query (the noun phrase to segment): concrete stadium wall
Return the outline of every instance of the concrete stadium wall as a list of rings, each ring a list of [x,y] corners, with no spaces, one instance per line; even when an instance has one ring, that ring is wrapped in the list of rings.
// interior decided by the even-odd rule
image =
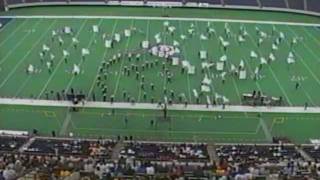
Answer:
[[[7,9],[22,7],[34,6],[38,6],[61,5],[93,5],[116,6],[133,6],[137,7],[141,6],[152,7],[178,7],[201,8],[208,8],[231,9],[247,9],[252,10],[269,11],[288,12],[302,14],[311,15],[320,17],[320,12],[315,12],[302,10],[283,8],[266,7],[252,6],[244,6],[222,5],[214,5],[206,3],[196,3],[192,2],[186,3],[170,1],[149,1],[145,3],[143,0],[139,1],[122,1],[106,0],[108,1],[98,0],[94,1],[84,0],[75,2],[68,0],[47,0],[50,2],[42,2],[44,1],[40,2],[36,0],[32,0],[26,3],[26,0],[16,1],[18,3],[8,4]]]
[[[5,9],[4,0],[0,0],[0,11],[4,11]]]

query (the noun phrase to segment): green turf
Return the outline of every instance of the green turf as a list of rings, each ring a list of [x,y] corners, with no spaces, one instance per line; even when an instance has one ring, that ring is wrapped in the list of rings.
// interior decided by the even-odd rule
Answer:
[[[309,114],[296,114],[264,113],[259,115],[256,113],[234,113],[204,112],[189,112],[169,111],[168,115],[171,120],[166,120],[160,119],[163,115],[161,111],[145,110],[131,110],[125,109],[121,110],[103,109],[83,109],[78,112],[69,112],[66,108],[57,108],[26,106],[0,106],[0,125],[1,129],[22,130],[32,132],[33,129],[37,129],[41,135],[51,135],[51,131],[55,131],[60,135],[67,135],[71,132],[78,137],[111,137],[115,138],[117,135],[126,136],[132,135],[136,138],[148,140],[188,141],[227,142],[248,142],[255,143],[268,142],[266,132],[263,131],[259,117],[266,124],[267,130],[272,136],[286,137],[297,143],[306,143],[311,138],[319,138],[319,133],[318,128],[320,124],[319,115]],[[65,125],[66,127],[64,131],[62,127],[66,119],[68,111],[70,118],[70,122]],[[150,124],[153,120],[153,125]],[[127,117],[127,124],[125,120]]]
[[[93,91],[96,95],[97,100],[101,100],[101,93],[95,84],[98,68],[103,59],[107,60],[118,52],[125,52],[137,50],[141,41],[147,39],[153,43],[155,34],[163,31],[163,20],[75,19],[12,19],[0,32],[0,96],[45,98],[47,92],[52,99],[51,91],[68,90],[72,87],[87,94],[90,101]],[[53,130],[62,135],[72,132],[77,136],[96,136],[112,137],[119,135],[132,135],[141,139],[155,139],[179,141],[254,142],[267,142],[269,133],[272,136],[284,136],[302,144],[312,138],[319,138],[319,114],[291,114],[265,113],[260,117],[255,113],[233,113],[189,112],[169,111],[171,121],[161,122],[158,119],[162,112],[146,110],[116,110],[113,115],[111,109],[85,109],[77,113],[68,113],[67,108],[60,108],[17,106],[0,106],[0,129],[25,130],[39,129],[41,134],[48,135]],[[314,27],[275,25],[276,29],[285,33],[288,41],[279,46],[280,50],[276,54],[277,60],[270,65],[263,67],[264,79],[257,81],[250,80],[241,81],[232,76],[228,76],[224,85],[220,78],[213,79],[212,87],[215,90],[205,95],[213,97],[215,93],[222,94],[229,98],[232,104],[242,104],[240,94],[254,90],[260,90],[270,96],[283,96],[286,105],[300,106],[307,102],[311,105],[319,105],[320,98],[317,94],[320,88],[320,74],[318,70],[320,53],[317,49],[320,43],[320,28]],[[191,76],[181,75],[179,68],[165,64],[175,75],[172,83],[168,83],[160,74],[161,66],[143,72],[147,83],[154,82],[157,90],[151,91],[149,87],[142,91],[133,74],[129,77],[120,74],[122,68],[131,64],[125,59],[111,67],[109,71],[110,75],[106,81],[108,88],[108,98],[114,93],[116,101],[124,101],[122,93],[125,89],[137,102],[150,102],[151,96],[156,100],[163,99],[163,87],[174,90],[176,94],[184,93],[190,103],[195,103],[195,98],[192,93],[192,89],[199,89],[199,84],[204,75],[199,71],[201,63],[198,56],[199,50],[207,50],[211,59],[215,61],[224,53],[219,47],[217,38],[212,38],[207,41],[199,41],[199,35],[205,31],[208,22],[186,21],[169,21],[177,28],[175,36],[167,34],[163,35],[163,42],[172,44],[173,40],[177,40],[181,34],[185,34],[191,23],[195,25],[196,35],[181,45],[182,56],[196,66],[198,70],[196,74]],[[249,34],[245,43],[241,47],[236,41],[236,35],[229,39],[232,44],[227,53],[229,58],[228,67],[232,64],[238,65],[241,59],[245,60],[248,73],[252,72],[260,62],[249,58],[250,51],[254,50],[264,56],[268,55],[274,38],[267,38],[262,46],[258,49],[255,42],[257,38],[255,27],[259,27],[264,32],[271,33],[272,25],[237,23],[229,23],[233,34],[237,34],[241,25],[245,26]],[[252,11],[229,11],[214,10],[216,14],[212,10],[178,9],[174,11],[166,9],[171,16],[183,16],[243,19],[319,22],[318,18],[282,13],[264,13]],[[70,46],[71,38],[65,36],[65,43],[61,49],[57,44],[51,45],[51,31],[67,25],[75,29],[80,41],[80,47],[90,47],[91,53],[85,61],[81,61],[80,50]],[[112,49],[105,50],[100,34],[95,36],[90,30],[94,24],[99,24],[103,31],[109,35],[134,26],[140,31],[128,39],[124,39]],[[84,7],[55,7],[51,8],[24,8],[15,10],[5,14],[74,14],[85,9]],[[50,75],[39,59],[39,53],[44,43],[49,44],[56,57],[54,72]],[[96,7],[89,10],[97,10],[91,15],[143,15],[140,8],[129,8],[121,13],[118,8],[112,8],[106,12],[101,8]],[[286,61],[290,49],[289,45],[292,37],[300,37],[304,40],[294,47],[294,51],[297,57],[297,62],[289,68]],[[68,74],[74,63],[80,63],[84,73],[76,77]],[[26,75],[25,70],[29,63],[41,69],[41,73],[34,75]],[[164,10],[149,8],[142,12],[149,16],[160,16]],[[212,22],[218,35],[222,35],[225,23],[219,22]],[[67,64],[63,62],[62,49],[69,49],[71,56]],[[142,60],[156,61],[147,53],[142,55]],[[301,81],[301,89],[294,90],[295,81]],[[205,73],[213,75],[218,73],[213,70]],[[129,118],[128,125],[124,123],[125,116]],[[263,129],[261,123],[265,124],[267,128],[267,133]],[[150,126],[150,120],[156,122],[154,126]],[[144,91],[149,95],[143,100]],[[205,103],[205,96],[202,96],[201,103]],[[174,102],[179,102],[175,96]]]
[[[0,90],[1,95],[12,97],[27,97],[45,98],[47,92],[53,99],[56,92],[67,91],[71,88],[84,92],[90,100],[92,93],[96,94],[97,100],[102,100],[101,90],[96,84],[97,71],[102,61],[108,61],[111,57],[120,52],[121,53],[142,51],[142,58],[139,62],[129,62],[128,58],[122,58],[121,62],[114,64],[108,70],[108,78],[103,82],[108,86],[107,98],[114,95],[116,101],[126,101],[123,97],[124,90],[138,102],[150,102],[152,97],[156,101],[164,99],[163,89],[173,90],[176,95],[184,93],[189,103],[196,103],[193,90],[200,91],[200,83],[206,74],[210,77],[220,76],[214,68],[201,74],[201,61],[198,56],[199,50],[206,50],[210,61],[216,62],[224,53],[219,45],[218,36],[223,36],[225,22],[213,22],[212,26],[217,30],[217,37],[213,37],[206,41],[200,41],[199,36],[206,33],[207,22],[185,21],[170,21],[170,24],[177,28],[176,33],[172,36],[164,31],[163,20],[134,20],[70,19],[16,19],[11,22],[1,31],[0,36],[2,40],[0,52],[1,53]],[[226,75],[226,84],[223,84],[220,77],[212,78],[213,82],[211,86],[212,91],[200,97],[201,104],[206,102],[206,96],[213,98],[216,93],[223,95],[230,99],[231,104],[241,104],[241,94],[250,92],[254,90],[260,90],[268,96],[283,97],[285,105],[294,106],[302,106],[306,101],[311,105],[319,105],[320,98],[317,94],[320,88],[320,74],[318,68],[320,54],[316,47],[320,44],[320,28],[311,27],[280,25],[274,25],[278,32],[284,32],[288,39],[279,46],[279,50],[275,52],[276,61],[263,67],[262,71],[263,79],[257,81],[251,80],[255,68],[259,65],[260,59],[250,59],[250,51],[254,50],[262,56],[268,58],[275,37],[268,37],[261,47],[257,47],[256,42],[258,38],[255,31],[256,27],[271,35],[272,25],[237,23],[229,23],[233,36],[227,40],[231,43],[227,53],[228,59],[227,68],[230,68],[231,64],[238,66],[240,60],[244,60],[246,69],[249,76],[247,80],[239,80],[236,76]],[[141,41],[148,39],[153,45],[155,42],[154,35],[162,32],[162,43],[171,45],[175,39],[181,42],[181,59],[185,59],[196,66],[196,75],[180,74],[180,67],[171,66],[169,62],[166,66],[173,74],[173,80],[171,84],[161,75],[163,59],[154,57],[141,50],[140,45]],[[92,51],[85,61],[81,60],[80,48],[74,49],[71,44],[71,37],[64,37],[65,43],[61,48],[57,42],[51,42],[51,31],[68,25],[76,30],[76,35],[80,42],[79,46],[88,48]],[[95,24],[100,24],[101,29],[110,37],[115,33],[123,33],[124,29],[135,27],[139,30],[132,37],[123,39],[112,49],[104,49],[104,43],[101,37],[102,33],[94,35],[90,30]],[[124,67],[133,64],[140,66],[146,61],[153,62],[157,59],[161,62],[159,66],[141,72],[145,77],[145,90],[140,89],[140,80],[135,80],[135,72],[128,77],[123,74]],[[39,54],[43,44],[47,44],[51,47],[51,51],[55,56],[53,73],[48,73],[46,66],[40,62]],[[244,44],[239,45],[236,40],[240,26],[244,26],[249,34]],[[196,34],[183,42],[179,39],[181,34],[187,35],[187,31],[191,24],[195,24]],[[70,74],[73,64],[79,64],[84,73],[76,77]],[[25,71],[30,63],[42,72],[34,75],[26,75]],[[296,54],[296,63],[290,66],[285,62],[290,51]],[[63,48],[71,52],[68,63],[63,61],[62,52]],[[291,39],[295,37],[304,38],[291,50],[290,47]],[[295,90],[295,82],[300,82],[301,86],[300,90]],[[150,83],[154,83],[156,88],[155,92],[150,90]],[[147,93],[147,99],[142,99],[143,93]],[[177,97],[172,100],[178,102]],[[49,93],[54,90],[53,96]],[[50,60],[47,56],[45,60]]]

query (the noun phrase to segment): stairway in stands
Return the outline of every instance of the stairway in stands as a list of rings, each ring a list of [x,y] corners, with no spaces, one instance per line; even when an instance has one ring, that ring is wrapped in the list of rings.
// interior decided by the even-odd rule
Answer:
[[[210,159],[210,162],[213,162],[218,160],[216,153],[216,149],[214,144],[213,143],[209,143],[207,147],[208,154]]]
[[[118,142],[113,149],[111,157],[112,160],[118,160],[119,158],[120,152],[122,148],[123,150],[124,145],[123,141],[118,141]]]

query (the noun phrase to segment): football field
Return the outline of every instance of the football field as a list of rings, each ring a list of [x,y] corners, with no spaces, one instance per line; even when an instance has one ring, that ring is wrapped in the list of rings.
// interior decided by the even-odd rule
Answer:
[[[1,61],[0,92],[2,96],[11,97],[46,99],[56,99],[56,92],[70,92],[71,88],[86,95],[88,100],[91,100],[94,93],[97,101],[102,101],[105,94],[107,101],[114,95],[114,100],[119,102],[131,100],[138,102],[162,101],[165,96],[171,97],[171,91],[175,96],[171,98],[174,103],[188,102],[194,104],[199,101],[203,104],[207,102],[207,98],[225,97],[233,104],[242,104],[242,93],[250,93],[254,90],[260,91],[267,96],[282,97],[284,105],[291,106],[303,106],[305,102],[313,106],[319,105],[320,97],[317,93],[320,89],[320,75],[318,68],[320,61],[320,53],[316,50],[320,44],[320,28],[313,26],[276,25],[253,23],[244,23],[178,20],[148,20],[131,19],[125,19],[78,19],[62,18],[3,19],[7,22],[1,31]],[[149,49],[141,48],[141,42],[148,41],[150,48],[156,44],[156,35],[161,37],[161,44],[172,47],[175,41],[179,43],[179,65],[172,65],[172,61],[150,54]],[[67,26],[75,30],[74,35],[61,35],[64,41],[63,45],[59,46],[58,40],[52,41],[52,31],[61,29]],[[106,48],[104,43],[103,34],[111,40],[115,34],[123,35],[121,40],[114,44],[114,48]],[[232,66],[238,68],[242,62],[247,79],[241,79],[231,73]],[[186,61],[195,67],[195,74],[182,73],[182,61]],[[277,46],[278,50],[272,50],[272,45],[278,36],[270,33],[278,34],[283,32],[286,38]],[[43,45],[48,46],[54,58],[49,57],[49,52],[42,61],[38,53],[42,52]],[[243,43],[238,43],[238,32],[243,28],[248,33]],[[224,56],[227,58],[223,70],[217,70],[215,66]],[[206,77],[209,81],[208,91],[201,92],[201,84]],[[219,40],[220,36],[230,44],[226,52],[222,48]],[[257,43],[261,36],[256,34],[257,28],[262,32],[267,34],[260,46]],[[167,31],[163,24],[167,22],[176,29],[173,34]],[[76,37],[79,41],[78,49],[73,48],[71,37]],[[135,29],[130,37],[124,37],[123,32],[128,29]],[[90,54],[83,59],[81,53],[82,48],[90,50]],[[294,54],[295,63],[289,64],[287,60],[290,53]],[[275,56],[271,63],[263,64],[262,59],[269,61],[270,52]],[[256,69],[262,64],[258,80],[254,80]],[[80,69],[80,73],[76,77],[72,72],[76,64]],[[206,59],[200,59],[199,51],[204,51],[208,54]],[[26,71],[31,64],[35,70],[33,74],[27,74]],[[216,32],[210,36],[207,32],[208,26],[212,27]],[[230,37],[225,37],[225,26],[230,27]],[[94,25],[99,26],[99,32],[95,33],[91,30]],[[122,56],[120,60],[112,61],[120,52]],[[48,70],[46,62],[52,62],[51,72]],[[67,51],[69,55],[66,63],[63,50]],[[204,63],[210,64],[210,68],[202,68]],[[195,32],[191,35],[187,34],[191,28]],[[300,88],[295,90],[296,83],[300,83]],[[297,43],[291,46],[293,39],[297,39]],[[106,63],[109,67],[100,72]],[[126,56],[130,53],[132,54],[132,60]],[[137,61],[135,54],[142,56]],[[252,53],[256,53],[257,57],[252,57]],[[183,41],[180,36],[187,36]],[[126,69],[132,70],[127,74]],[[105,93],[102,88],[106,88]]]
[[[118,135],[123,136],[132,136],[136,139],[147,140],[206,142],[262,143],[270,142],[272,137],[282,137],[290,139],[295,143],[308,143],[310,139],[314,139],[319,137],[320,116],[316,114],[256,113],[208,112],[191,112],[169,111],[168,116],[171,120],[163,120],[163,111],[147,110],[117,109],[102,109],[88,108],[82,109],[78,112],[71,112],[66,108],[39,107],[29,106],[8,106],[2,105],[0,108],[1,119],[0,124],[1,129],[28,131],[32,132],[33,129],[37,129],[40,135],[45,135],[50,136],[52,131],[61,136],[68,136],[70,132],[76,137],[99,138],[97,137],[114,138]]]
[[[221,19],[175,17],[177,18],[131,16],[128,12],[126,16],[52,16],[44,14],[25,17],[6,16],[0,18],[1,27],[0,32],[0,97],[58,100],[73,90],[77,93],[84,94],[87,101],[113,101],[120,102],[153,103],[163,102],[166,97],[174,104],[216,104],[227,103],[233,105],[249,105],[248,101],[244,100],[243,95],[257,91],[269,98],[281,98],[283,106],[320,106],[320,74],[319,68],[320,60],[320,24],[284,23],[274,21]],[[288,137],[296,142],[305,143],[311,138],[319,138],[320,119],[318,114],[253,113],[211,112],[189,112],[169,111],[170,121],[161,121],[162,112],[153,110],[97,109],[91,108],[83,109],[79,112],[69,112],[68,108],[0,105],[0,129],[9,129],[28,130],[36,129],[48,136],[53,129],[61,135],[67,135],[71,132],[77,136],[109,137],[118,135],[132,135],[141,139],[158,139],[180,141],[188,140],[197,141],[240,142],[269,142],[272,136]],[[69,35],[62,30],[69,26],[72,31]],[[173,53],[168,57],[163,57],[160,53]],[[112,47],[106,47],[107,41],[112,41]],[[94,32],[94,26],[99,28],[98,32]],[[83,50],[90,51],[85,56]],[[147,42],[147,48],[141,45]],[[49,51],[45,50],[44,46],[49,47]],[[74,39],[79,41],[75,46]],[[221,45],[227,42],[226,48]],[[186,10],[191,13],[196,10]],[[129,30],[131,35],[126,35]],[[240,78],[244,72],[245,76]],[[163,48],[167,50],[157,50]]]

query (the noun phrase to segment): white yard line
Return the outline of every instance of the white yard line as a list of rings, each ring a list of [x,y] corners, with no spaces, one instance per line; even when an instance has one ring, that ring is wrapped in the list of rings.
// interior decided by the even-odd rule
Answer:
[[[309,30],[304,27],[302,27],[303,31],[307,33],[306,34],[310,37],[312,37],[310,38],[317,42],[318,45],[320,45],[320,40],[311,33],[310,34]]]
[[[2,57],[0,61],[0,65],[1,65],[8,60],[8,58],[12,53],[16,53],[16,51],[15,51],[17,48],[18,47],[22,44],[27,37],[32,33],[30,32],[29,32],[25,34],[22,39],[19,40],[18,43],[16,43],[14,47],[10,48],[10,49],[6,54],[6,55]]]
[[[32,32],[30,31],[26,33],[25,34],[22,39],[19,40],[18,43],[16,43],[14,47],[10,49],[6,55],[2,57],[0,61],[0,65],[4,63],[12,53],[16,53],[16,51],[15,51],[17,47],[19,47],[30,34],[32,34]],[[39,20],[33,25],[31,29],[38,25],[41,20],[41,19]]]
[[[150,24],[150,20],[148,20],[147,23],[147,28],[146,39],[145,40],[149,41],[149,36]],[[139,87],[139,92],[137,102],[140,102],[141,94],[141,87]],[[145,59],[146,53],[144,56],[144,61]]]
[[[244,53],[243,61],[244,59],[244,61],[247,65],[251,74],[255,73],[254,72],[254,71],[251,66],[250,62],[248,62],[246,57],[245,56],[246,56]],[[259,83],[257,82],[259,81],[253,80],[255,83],[257,87],[260,92],[264,92],[263,91]],[[242,23],[241,25],[243,25]]]
[[[93,90],[95,85],[96,85],[97,78],[99,75],[99,71],[100,67],[98,67],[96,73],[96,75],[93,81],[91,82],[93,82],[91,86],[87,95],[87,98],[89,98]],[[114,34],[115,33],[116,27],[118,23],[118,20],[116,20],[113,24],[111,35],[112,38]],[[108,51],[107,47],[105,51],[105,52],[102,58],[103,58],[107,55]]]
[[[167,81],[166,74],[163,70],[164,74],[163,72],[163,84],[162,88],[167,89],[165,90],[169,90],[167,88]],[[166,44],[167,36],[166,32],[166,28],[164,25],[163,28],[161,32],[164,36],[163,44]],[[167,96],[163,93],[163,91],[159,94],[162,95],[165,97]],[[167,64],[165,62],[164,66],[165,64],[165,69],[167,68]]]
[[[66,113],[66,116],[62,125],[60,129],[59,134],[61,136],[66,135],[68,134],[66,134],[70,123],[72,120],[72,115],[69,111],[69,108]]]
[[[240,105],[241,103],[241,98],[239,90],[236,84],[233,76],[230,78],[232,79],[233,87],[235,88],[237,96],[239,100]],[[195,21],[195,23],[197,27],[198,31],[200,31],[200,29],[197,21]],[[200,39],[201,49],[206,49],[204,48],[203,48],[203,44],[202,43]],[[229,63],[231,62],[227,61],[228,64],[231,64]],[[207,71],[209,71],[208,69]]]
[[[312,106],[316,106],[318,104],[314,103],[314,102],[311,97],[309,93],[302,87],[301,87],[303,91],[311,103]]]
[[[320,85],[320,81],[319,79],[310,68],[304,61],[302,57],[299,53],[296,52],[298,51],[293,50],[294,53],[298,56],[300,60],[310,73],[319,85]],[[289,31],[290,30],[296,35],[294,31],[288,26]],[[288,42],[286,41],[284,42],[286,42],[288,46],[290,46]],[[319,61],[317,58],[320,58],[320,57],[315,57],[315,59]],[[303,45],[306,47],[303,41],[302,44]],[[310,51],[311,51],[308,47],[307,49]]]
[[[8,26],[9,24],[13,24],[11,23],[15,20],[13,19],[11,20],[7,23],[0,29],[0,33],[5,30]]]
[[[190,81],[189,76],[190,75],[186,74],[187,78],[188,91],[188,95],[190,103],[192,102],[191,93]],[[184,58],[188,57],[187,56],[186,53],[186,49],[184,43],[183,42],[181,46],[182,46]],[[179,22],[179,28],[180,34],[183,34],[182,31],[181,21],[177,21]]]
[[[267,126],[262,118],[259,118],[259,123],[263,131],[267,141],[270,142],[272,142],[272,137],[273,137]]]
[[[53,25],[55,24],[56,20],[54,20],[48,28],[45,33],[43,33],[31,47],[31,48],[23,57],[13,68],[9,74],[7,76],[4,81],[0,84],[0,88],[2,88],[5,84],[16,71],[17,69],[20,65],[20,64],[24,62],[25,60],[33,50],[38,45],[48,32]]]
[[[29,20],[26,20],[24,21],[17,26],[19,27],[16,27],[14,31],[11,32],[9,36],[7,36],[7,38],[0,43],[0,47],[5,44],[6,44],[6,43],[11,37],[15,36],[17,31],[21,29],[20,28]],[[5,28],[8,24],[4,26]]]
[[[64,59],[64,57],[61,57],[60,61],[59,62],[50,76],[42,89],[37,97],[37,99],[39,99],[46,89],[52,79],[62,63]],[[86,19],[83,23],[82,21],[82,24],[80,28],[75,37],[77,37],[81,34],[80,33],[83,29],[87,21]],[[70,41],[69,47],[68,45],[67,49],[71,49],[69,48],[72,47],[72,43]]]
[[[16,99],[20,93],[25,86],[27,85],[30,80],[32,76],[33,75],[28,75],[28,76],[24,81],[21,86],[20,85],[14,96]]]
[[[311,49],[308,44],[306,44],[303,40],[301,44],[305,47],[306,47],[306,48],[319,63],[320,61],[320,56],[315,53],[314,50]],[[289,26],[286,27],[294,34],[294,35],[298,37],[297,33]]]
[[[129,102],[130,103],[122,103],[116,102],[112,104],[109,102],[97,102],[89,101],[84,104],[80,103],[82,104],[75,105],[70,101],[41,100],[33,99],[24,99],[4,98],[0,98],[0,105],[27,105],[34,106],[57,107],[67,107],[90,108],[95,108],[110,109],[108,108],[117,109],[137,109],[156,110],[160,110],[163,108],[159,107],[157,103],[153,104],[149,103],[137,103],[133,104]],[[168,106],[169,110],[194,111],[213,112],[240,112],[271,113],[320,113],[320,107],[308,107],[305,111],[304,106],[250,106],[236,105],[232,106],[226,105],[224,110],[221,106],[214,106],[211,108],[205,108],[205,105],[190,104],[186,107],[182,104],[175,104]]]
[[[122,73],[121,75],[122,68],[124,64],[124,61],[126,60],[122,59],[118,73],[120,74],[117,76],[117,80],[115,86],[114,92],[113,94],[115,97],[119,86],[120,80]],[[125,47],[125,49],[124,53],[127,53],[129,44],[130,44],[131,37],[128,37],[127,40]],[[130,30],[131,28],[134,24],[134,20],[131,21]]]
[[[288,102],[291,107],[292,105],[292,103],[284,89],[281,84],[279,80],[270,66],[268,66],[268,68],[270,71],[272,75],[279,87],[282,92],[283,96],[284,95]],[[257,47],[258,50],[260,55],[262,54],[260,49],[254,41],[254,40],[250,33],[249,34],[250,40],[251,40],[253,44]]]
[[[57,19],[87,19],[101,19],[99,18],[106,19],[124,19],[145,20],[171,20],[192,21],[200,21],[221,22],[230,22],[243,23],[247,23],[258,24],[256,23],[263,24],[268,24],[275,25],[273,24],[283,25],[304,26],[320,26],[320,24],[312,23],[287,22],[277,21],[272,21],[246,20],[226,19],[206,18],[200,18],[180,17],[157,17],[137,16],[67,16],[47,15],[31,15],[29,16],[0,16],[0,18],[13,18],[32,19],[36,18]]]
[[[90,49],[96,37],[96,33],[95,33],[91,36],[90,41],[87,47],[85,48]],[[69,82],[67,86],[66,87],[65,92],[68,92],[70,87],[72,84],[76,76],[74,75],[72,75],[72,77]],[[81,70],[81,65],[87,60],[83,60],[81,57],[78,64],[78,65]],[[100,19],[98,26],[99,27],[100,27],[102,22],[103,22],[103,19]]]

